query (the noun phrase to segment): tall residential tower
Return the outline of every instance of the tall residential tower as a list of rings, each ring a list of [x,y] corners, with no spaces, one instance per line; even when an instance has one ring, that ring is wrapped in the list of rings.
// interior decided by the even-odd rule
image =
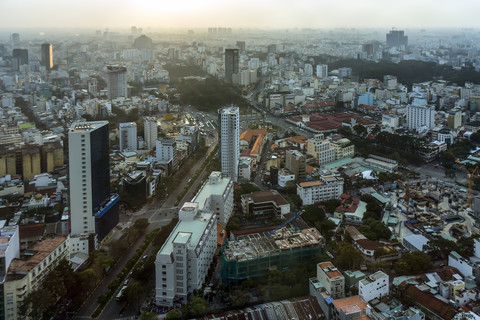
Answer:
[[[97,247],[97,243],[107,235],[119,221],[118,194],[110,194],[109,138],[108,121],[97,121],[95,122],[79,122],[73,123],[69,131],[69,164],[70,198],[71,234],[71,253],[82,252],[87,253]]]
[[[125,67],[115,66],[107,66],[107,76],[108,98],[111,99],[115,99],[119,97],[127,97],[127,86],[126,73],[127,69]]]
[[[229,177],[236,183],[238,175],[239,149],[239,137],[240,133],[239,128],[239,108],[234,106],[229,107],[226,107],[219,110],[219,124],[220,130],[219,134],[221,165],[221,171],[224,176]]]

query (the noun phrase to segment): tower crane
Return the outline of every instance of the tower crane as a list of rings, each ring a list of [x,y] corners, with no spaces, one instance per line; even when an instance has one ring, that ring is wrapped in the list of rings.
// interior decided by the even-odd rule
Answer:
[[[300,211],[295,211],[293,217],[292,217],[272,231],[270,231],[267,235],[267,237],[269,237],[279,230],[292,221],[295,220],[302,215],[305,211],[306,210],[302,210]]]

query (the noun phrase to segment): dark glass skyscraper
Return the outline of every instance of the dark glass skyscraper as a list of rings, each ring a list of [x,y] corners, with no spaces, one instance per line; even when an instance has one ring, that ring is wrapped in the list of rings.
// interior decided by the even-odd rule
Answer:
[[[48,43],[45,43],[41,45],[41,65],[45,66],[47,70],[51,70],[53,66],[53,55],[52,44]]]
[[[225,80],[229,82],[232,82],[233,78],[232,79],[233,74],[237,74],[239,71],[239,49],[225,49]]]
[[[118,222],[118,195],[110,193],[109,135],[108,128],[108,121],[99,121],[95,122],[78,122],[73,124],[69,132],[69,167],[70,189],[71,235],[72,252],[88,252],[96,247],[96,244],[104,238]]]

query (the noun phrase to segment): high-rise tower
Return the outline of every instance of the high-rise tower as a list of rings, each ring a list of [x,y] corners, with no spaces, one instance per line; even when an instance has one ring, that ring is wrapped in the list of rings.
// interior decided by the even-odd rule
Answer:
[[[129,151],[136,151],[137,149],[137,126],[135,122],[130,122],[126,123],[120,123],[119,126],[119,148],[120,152]]]
[[[233,74],[237,74],[239,71],[239,49],[225,49],[225,81],[232,82],[233,77],[232,79]]]
[[[107,66],[107,76],[108,98],[111,99],[115,99],[119,97],[127,97],[127,88],[126,71],[127,71],[126,67],[114,66]]]
[[[231,178],[235,182],[237,181],[238,173],[238,164],[240,151],[239,146],[239,108],[234,106],[226,107],[219,110],[219,124],[220,130],[219,135],[220,147],[221,169],[223,175]]]
[[[45,43],[41,45],[41,65],[45,66],[47,70],[51,70],[53,67],[53,53],[52,44],[49,43]]]
[[[144,140],[146,144],[147,149],[150,150],[154,148],[158,137],[158,128],[157,121],[155,117],[147,117],[146,119],[145,117],[144,128]]]
[[[97,247],[97,243],[107,235],[119,221],[118,194],[110,194],[109,138],[108,121],[98,121],[96,122],[79,122],[73,123],[69,131],[69,173],[70,185],[71,253],[82,252],[87,253]]]

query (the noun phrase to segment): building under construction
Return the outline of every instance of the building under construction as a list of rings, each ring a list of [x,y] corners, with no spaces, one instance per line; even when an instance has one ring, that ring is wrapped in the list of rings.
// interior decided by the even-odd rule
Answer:
[[[297,231],[293,229],[282,228],[269,236],[265,233],[255,233],[239,237],[234,240],[228,240],[222,248],[221,267],[220,279],[225,286],[229,286],[236,285],[248,278],[257,278],[261,277],[266,278],[270,270],[276,269],[281,270],[287,270],[300,261],[308,261],[323,252],[324,244],[324,239],[316,228],[310,228]]]

